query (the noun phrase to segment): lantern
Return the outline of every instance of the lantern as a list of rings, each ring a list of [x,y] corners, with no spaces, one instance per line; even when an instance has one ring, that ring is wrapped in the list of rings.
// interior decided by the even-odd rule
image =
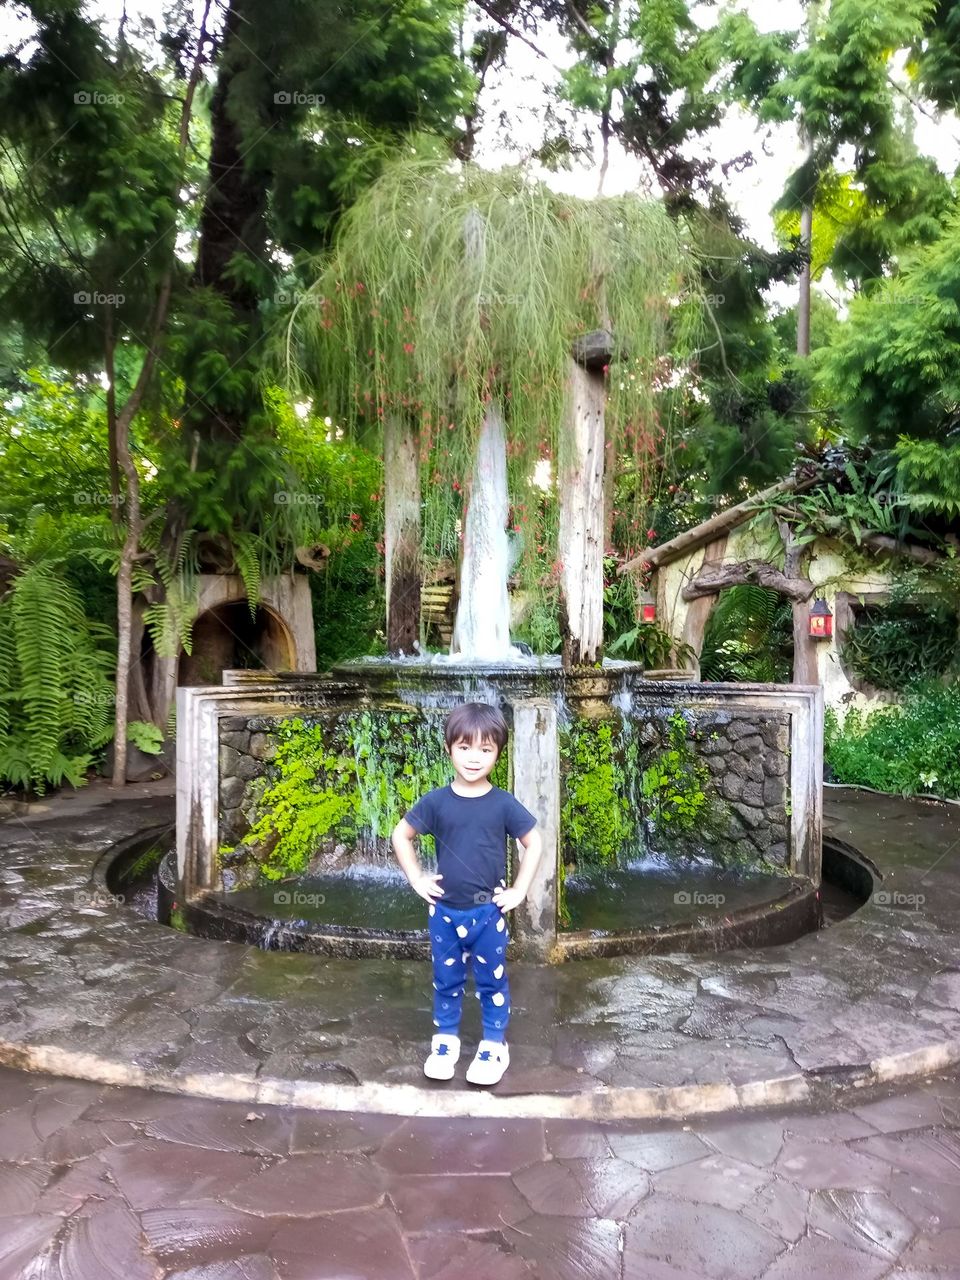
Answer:
[[[833,616],[824,599],[818,598],[810,612],[809,619],[809,635],[814,638],[821,639],[827,639],[832,637],[833,632],[832,628]]]
[[[640,603],[640,621],[643,623],[655,623],[657,615],[655,597],[648,591],[641,592]]]

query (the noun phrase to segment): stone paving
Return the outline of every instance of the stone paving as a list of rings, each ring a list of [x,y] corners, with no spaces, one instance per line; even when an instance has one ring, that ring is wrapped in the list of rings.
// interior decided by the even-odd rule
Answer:
[[[422,1058],[432,1030],[428,963],[345,959],[259,951],[252,947],[197,939],[145,920],[124,904],[89,899],[92,870],[112,842],[173,818],[170,779],[116,795],[107,789],[58,796],[46,812],[0,824],[0,1061],[17,1068],[226,1098],[411,1115],[639,1118],[822,1099],[839,1089],[926,1074],[960,1060],[960,968],[955,926],[960,917],[960,845],[954,807],[832,789],[825,794],[826,826],[867,853],[884,873],[885,903],[876,899],[836,926],[783,947],[709,955],[579,961],[556,967],[514,963],[512,973],[511,1068],[493,1090],[423,1080]],[[463,1031],[467,1055],[479,1032],[479,1005],[469,999]]]
[[[789,1110],[667,1123],[403,1118],[226,1103],[0,1071],[0,1280],[461,1280],[836,1280],[951,1280],[960,1277],[960,1079],[939,1075],[903,1092],[877,1091],[831,1113]]]

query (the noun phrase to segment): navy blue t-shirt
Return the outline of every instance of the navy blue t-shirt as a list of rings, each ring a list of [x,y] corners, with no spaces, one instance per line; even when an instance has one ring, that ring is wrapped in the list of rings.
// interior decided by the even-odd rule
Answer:
[[[481,796],[460,796],[448,785],[425,794],[405,815],[406,820],[421,834],[434,836],[443,897],[439,901],[458,909],[466,909],[491,900],[490,894],[506,875],[506,836],[520,838],[536,826],[536,818],[511,794],[495,786]]]

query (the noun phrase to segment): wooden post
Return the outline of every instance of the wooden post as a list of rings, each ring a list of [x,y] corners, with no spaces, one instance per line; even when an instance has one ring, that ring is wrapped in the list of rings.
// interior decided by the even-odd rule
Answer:
[[[384,468],[385,576],[388,652],[392,654],[413,654],[419,635],[421,586],[419,559],[420,525],[420,483],[417,432],[410,421],[393,413],[384,418]]]
[[[561,452],[559,540],[561,604],[562,662],[563,668],[599,663],[602,659],[603,631],[603,560],[605,525],[605,441],[604,422],[606,393],[602,370],[612,357],[610,335],[605,332],[580,339],[569,363],[568,420]]]
[[[792,683],[803,685],[815,685],[819,683],[816,643],[809,635],[809,620],[810,604],[808,599],[802,601],[796,600],[792,601],[794,650],[793,674]]]
[[[710,615],[719,598],[719,593],[699,596],[689,604],[682,629],[681,641],[691,646],[694,656],[694,672],[692,679],[701,680],[700,662],[706,626]],[[728,538],[725,534],[708,544],[704,549],[702,564],[721,562],[726,552]]]

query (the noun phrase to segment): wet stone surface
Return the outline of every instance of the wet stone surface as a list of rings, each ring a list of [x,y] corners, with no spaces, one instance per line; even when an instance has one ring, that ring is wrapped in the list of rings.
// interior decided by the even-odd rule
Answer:
[[[831,834],[860,848],[883,871],[882,893],[847,920],[786,946],[712,954],[577,961],[554,967],[512,963],[511,1069],[489,1093],[507,1099],[548,1092],[575,1097],[593,1090],[736,1084],[794,1077],[820,1088],[877,1078],[877,1062],[897,1071],[896,1055],[917,1054],[912,1071],[924,1071],[924,1053],[946,1053],[931,1066],[955,1059],[960,1046],[960,971],[956,943],[960,898],[960,853],[954,809],[930,803],[828,789],[825,796],[826,824]],[[243,1079],[416,1086],[435,1095],[476,1096],[461,1078],[439,1084],[424,1081],[421,1060],[433,1029],[429,962],[327,958],[198,939],[152,923],[95,886],[91,870],[112,843],[173,819],[173,801],[168,780],[124,793],[63,798],[36,817],[0,824],[0,1049],[6,1062],[21,1066],[20,1050],[41,1045],[95,1055],[111,1064],[162,1073],[170,1087],[188,1088],[195,1072],[227,1073]],[[480,1011],[470,980],[462,1030],[466,1057],[479,1037]]]
[[[764,1113],[646,1124],[494,1119],[421,1119],[239,1104],[76,1082],[0,1069],[0,1280],[412,1280],[451,1280],[469,1273],[487,1280],[822,1280],[947,1280],[960,1274],[960,1078],[934,1075],[907,1089],[876,1089],[833,1111],[778,1109]]]

